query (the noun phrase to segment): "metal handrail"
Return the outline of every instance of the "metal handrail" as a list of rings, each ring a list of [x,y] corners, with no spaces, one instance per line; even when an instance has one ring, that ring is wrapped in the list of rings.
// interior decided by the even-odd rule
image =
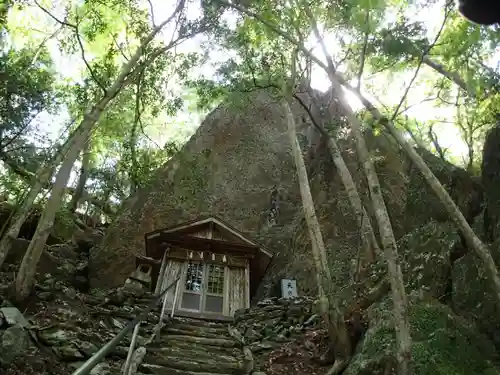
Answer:
[[[90,358],[79,368],[71,374],[74,375],[88,375],[91,370],[113,349],[114,349],[129,332],[136,327],[136,325],[146,318],[149,313],[155,308],[157,303],[173,286],[177,284],[180,278],[179,277],[167,287],[149,303],[149,305],[135,318],[126,325],[121,331]]]
[[[135,352],[135,348],[140,327],[141,323],[139,322],[135,327],[133,333],[126,360],[122,370],[123,375],[133,375],[130,371],[133,359]],[[167,303],[168,299],[168,295],[164,294],[161,312],[158,322],[154,328],[153,333],[148,343],[153,342],[153,340],[158,341],[160,337],[160,333],[166,310]],[[176,303],[177,301],[180,281],[178,277],[176,281],[175,280],[176,285],[172,309],[170,317],[172,318],[174,315]]]
[[[151,339],[158,341],[159,339],[161,329],[164,318],[166,312],[167,300],[166,295],[163,301],[163,302],[159,320],[153,331],[153,338]],[[175,308],[177,304],[178,292],[179,294],[180,276],[177,280],[177,284],[175,290],[175,292],[170,315],[170,318],[173,318],[175,312]]]

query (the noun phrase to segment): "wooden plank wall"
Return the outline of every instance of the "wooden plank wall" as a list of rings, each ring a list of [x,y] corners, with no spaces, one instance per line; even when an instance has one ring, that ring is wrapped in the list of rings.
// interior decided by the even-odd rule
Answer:
[[[177,303],[181,299],[182,285],[184,281],[182,273],[184,269],[184,262],[170,259],[167,264],[166,273],[165,277],[163,281],[161,290],[163,290],[173,282],[174,282],[177,277],[181,276],[179,290],[179,294],[177,299]],[[167,293],[167,309],[171,309],[172,307],[175,294],[175,287],[172,287]]]
[[[189,236],[191,236],[201,238],[208,238],[208,239],[212,238],[212,232],[211,228],[204,228],[204,229],[194,233],[190,233]]]
[[[246,285],[246,275],[245,268],[229,268],[229,280],[228,285],[229,289],[227,294],[228,298],[228,312],[229,316],[234,316],[235,311],[242,308],[246,307],[247,296]]]

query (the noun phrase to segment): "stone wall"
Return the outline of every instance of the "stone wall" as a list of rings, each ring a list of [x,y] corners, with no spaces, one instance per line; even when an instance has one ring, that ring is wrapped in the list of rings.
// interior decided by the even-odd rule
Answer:
[[[292,344],[302,345],[306,338],[309,354],[294,364],[304,370],[310,366],[319,366],[314,362],[317,358],[319,349],[323,342],[324,334],[319,328],[320,322],[319,315],[315,313],[314,302],[312,298],[303,297],[291,299],[273,298],[260,301],[253,308],[237,310],[234,320],[234,327],[243,344],[251,350],[254,358],[254,372],[271,372],[275,366],[274,360],[282,356],[281,349],[288,347]]]

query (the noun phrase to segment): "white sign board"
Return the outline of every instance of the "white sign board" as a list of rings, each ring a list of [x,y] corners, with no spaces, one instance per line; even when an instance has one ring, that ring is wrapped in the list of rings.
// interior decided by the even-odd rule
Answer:
[[[297,297],[297,289],[296,280],[288,279],[282,279],[281,282],[281,289],[282,297],[285,298],[292,298]]]

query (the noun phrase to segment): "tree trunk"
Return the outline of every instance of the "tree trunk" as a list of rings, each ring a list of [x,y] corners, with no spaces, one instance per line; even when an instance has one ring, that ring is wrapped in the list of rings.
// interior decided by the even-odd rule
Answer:
[[[73,213],[77,211],[78,205],[82,198],[85,190],[85,186],[89,175],[90,170],[91,148],[91,141],[89,137],[84,146],[82,158],[82,164],[80,169],[80,173],[78,182],[69,205],[69,210]]]
[[[328,66],[310,52],[301,41],[297,40],[270,22],[244,7],[224,0],[216,0],[217,3],[231,7],[256,19],[293,44],[320,66],[324,68],[328,75],[334,90],[338,97],[350,124],[357,142],[358,154],[366,173],[372,200],[387,263],[393,298],[395,319],[396,336],[398,345],[397,361],[400,375],[411,375],[411,339],[407,311],[407,301],[402,274],[397,255],[397,248],[388,214],[382,196],[376,173],[369,157],[361,130],[361,125],[348,104],[341,87],[340,83],[346,83],[344,79],[339,80],[340,75],[336,71],[331,58],[326,51],[326,47],[322,39],[317,37],[319,33],[316,27],[315,33],[327,58]],[[310,20],[315,23],[314,18]]]
[[[316,119],[312,116],[311,120],[320,133],[328,139],[328,148],[333,161],[344,186],[349,200],[352,207],[360,229],[360,233],[363,244],[366,265],[373,262],[380,251],[376,237],[369,217],[363,204],[352,176],[343,158],[339,148],[334,138],[328,134],[325,130],[324,124],[320,125]],[[337,114],[333,112],[330,105],[328,108],[328,117],[333,119]],[[315,99],[318,99],[314,93],[310,91],[309,95]],[[318,107],[315,112],[319,114]]]
[[[337,144],[331,136],[328,141],[328,147],[334,163],[338,170],[339,175],[346,189],[347,195],[355,214],[361,232],[361,236],[365,253],[365,265],[371,263],[376,259],[376,255],[380,252],[375,234],[367,212],[363,204],[351,174],[341,154]]]
[[[336,80],[331,79],[333,87],[338,97],[342,107],[351,126],[351,129],[356,141],[356,146],[359,159],[364,169],[367,179],[372,203],[379,229],[382,245],[387,263],[393,299],[396,333],[398,348],[397,358],[398,362],[398,374],[403,375],[408,375],[412,374],[411,366],[411,339],[408,318],[407,308],[408,304],[404,284],[402,272],[399,264],[397,246],[389,216],[383,198],[378,177],[368,151],[361,128],[361,124],[354,114],[347,101],[340,85]]]
[[[408,305],[401,268],[399,264],[397,246],[389,216],[386,208],[377,174],[370,157],[362,131],[362,125],[355,115],[347,100],[342,88],[336,77],[336,71],[333,61],[319,32],[315,18],[307,5],[303,7],[311,23],[314,34],[319,42],[327,62],[327,71],[333,90],[336,95],[349,123],[356,142],[357,153],[366,175],[373,207],[378,225],[388,271],[392,291],[397,348],[398,375],[412,375],[411,360],[411,339],[408,314]]]
[[[473,88],[464,81],[458,73],[450,71],[445,67],[441,64],[433,60],[427,55],[423,55],[422,51],[414,42],[407,38],[406,38],[405,42],[412,47],[409,52],[412,56],[418,59],[421,59],[423,63],[449,80],[453,82],[472,97],[477,97],[477,95]]]
[[[474,232],[458,207],[443,186],[436,177],[419,154],[415,150],[404,138],[395,126],[386,118],[365,98],[360,95],[360,99],[363,98],[363,103],[376,119],[380,121],[393,136],[422,174],[425,180],[435,193],[445,207],[450,217],[455,223],[464,237],[468,245],[475,253],[481,261],[484,269],[492,284],[492,288],[496,297],[498,306],[500,306],[500,276],[492,256],[488,248],[477,236]]]
[[[92,128],[86,127],[83,132],[77,135],[62,165],[57,174],[55,183],[54,183],[51,194],[40,218],[35,232],[21,264],[17,275],[15,284],[16,292],[16,298],[20,301],[27,297],[30,293],[36,272],[37,265],[41,256],[48,237],[53,227],[55,216],[60,207],[67,181],[71,172],[73,166]]]
[[[320,300],[320,309],[330,337],[335,346],[335,362],[334,367],[343,370],[349,361],[351,354],[351,346],[349,334],[338,304],[330,298],[333,284],[330,271],[327,260],[326,251],[319,223],[315,211],[313,199],[311,193],[306,169],[302,153],[297,139],[294,118],[289,105],[284,99],[282,105],[285,112],[287,121],[289,138],[291,143],[293,157],[295,162],[306,222],[311,240],[313,258],[316,270],[316,275]]]
[[[136,66],[145,52],[148,45],[167,23],[169,23],[183,7],[185,2],[184,0],[180,0],[173,14],[166,20],[152,30],[150,34],[145,37],[133,56],[123,65],[117,78],[101,99],[94,105],[90,111],[85,114],[83,120],[77,128],[73,143],[57,174],[55,183],[50,197],[47,203],[39,222],[33,238],[22,261],[16,280],[16,297],[19,301],[25,299],[30,293],[36,271],[37,265],[43,251],[48,236],[53,225],[56,213],[60,206],[62,199],[64,190],[72,168],[86,140],[91,133],[93,126],[97,123],[107,106],[111,101],[126,85],[132,82],[127,79],[129,75]]]
[[[50,179],[57,164],[58,166],[68,151],[73,139],[75,133],[72,133],[59,152],[54,157],[53,161],[50,162],[48,166],[43,165],[39,167],[33,179],[32,187],[21,205],[16,211],[10,223],[9,229],[7,231],[0,240],[0,267],[2,266],[10,250],[12,243],[18,236],[23,225],[26,220],[37,197],[44,187],[46,186]]]
[[[129,171],[130,179],[130,194],[134,194],[137,190],[139,185],[138,166],[137,155],[137,134],[138,120],[136,117],[131,133],[129,141],[130,152],[131,158],[131,163]]]
[[[427,55],[422,57],[422,62],[434,70],[453,82],[457,85],[463,90],[473,97],[477,97],[475,92],[472,87],[471,87],[462,79],[458,73],[448,71],[443,65],[438,63],[431,59]]]
[[[133,194],[136,192],[139,186],[139,182],[137,152],[138,128],[141,117],[142,112],[140,106],[141,85],[144,71],[141,71],[138,78],[136,86],[136,93],[134,121],[133,127],[130,135],[129,144],[131,157],[130,176],[130,193]]]

